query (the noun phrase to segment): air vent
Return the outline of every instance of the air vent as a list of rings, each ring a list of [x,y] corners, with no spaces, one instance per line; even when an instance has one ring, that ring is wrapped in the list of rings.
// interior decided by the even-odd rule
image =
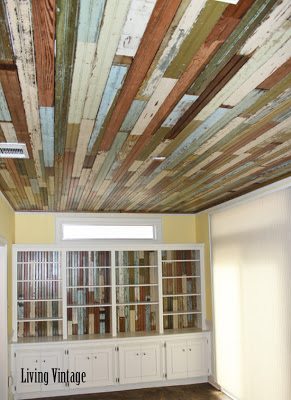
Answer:
[[[21,143],[0,143],[0,158],[18,158],[22,159],[25,158],[29,158],[27,150],[26,145]]]

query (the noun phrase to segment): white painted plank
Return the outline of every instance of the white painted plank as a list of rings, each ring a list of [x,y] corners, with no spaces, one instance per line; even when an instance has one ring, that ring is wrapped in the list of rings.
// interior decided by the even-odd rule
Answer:
[[[189,108],[198,98],[198,96],[185,94],[172,111],[163,123],[161,127],[173,127],[178,121],[181,117]]]
[[[6,100],[1,83],[0,81],[0,121],[4,121],[8,122],[11,121],[11,117],[9,111]]]
[[[139,46],[140,42],[152,13],[156,2],[156,0],[132,0],[128,13],[127,17],[120,39],[116,53],[119,55],[134,57]]]
[[[83,167],[84,160],[87,152],[88,143],[93,130],[94,122],[95,121],[82,119],[80,126],[80,129],[78,139],[75,156],[74,161],[72,176],[73,177],[80,177],[81,172]]]
[[[120,131],[129,132],[132,130],[138,119],[140,115],[144,109],[147,103],[147,102],[142,100],[138,100],[134,99],[127,114],[120,129]]]
[[[4,135],[7,142],[13,143],[17,143],[18,141],[17,137],[13,124],[10,122],[1,122],[0,125]]]
[[[163,171],[153,179],[146,185],[145,190],[151,189],[152,188],[164,178],[170,174],[170,171],[167,171],[165,170]]]
[[[131,133],[133,135],[142,135],[145,129],[149,123],[155,115],[165,100],[172,90],[176,83],[178,79],[166,78],[162,78],[157,88],[148,102],[148,103],[138,120],[133,129]]]
[[[175,30],[166,47],[156,67],[148,81],[148,82],[142,93],[143,96],[148,97],[152,95],[169,65],[176,55],[177,55],[181,45],[190,32],[206,2],[206,0],[191,0],[191,1],[179,23]]]
[[[131,0],[107,0],[101,29],[97,46],[96,56],[93,65],[86,98],[83,116],[86,119],[95,119],[98,111],[108,76],[116,51],[129,6]]]
[[[290,0],[283,0],[280,4],[276,4],[274,8],[261,24],[255,31],[252,36],[248,39],[239,52],[239,54],[244,55],[249,55],[253,53],[257,48],[262,46],[265,42],[269,40],[270,36],[279,29],[282,24],[290,18],[291,14],[291,7]]]

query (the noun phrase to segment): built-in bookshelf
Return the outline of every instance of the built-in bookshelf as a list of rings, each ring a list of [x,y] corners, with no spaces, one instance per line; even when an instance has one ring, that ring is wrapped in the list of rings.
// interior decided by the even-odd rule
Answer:
[[[117,333],[131,333],[143,331],[148,332],[158,330],[158,307],[159,303],[158,296],[158,260],[157,251],[115,251],[116,275],[116,303]]]
[[[111,253],[108,251],[70,251],[66,253],[66,273],[67,303],[67,336],[76,335],[98,334],[103,335],[111,332]]]
[[[164,330],[171,329],[197,328],[201,328],[202,324],[201,279],[201,259],[199,250],[180,250],[162,250],[162,276],[163,310],[163,324]]]
[[[17,254],[17,281],[16,285],[17,309],[16,317],[17,319],[17,330],[19,338],[25,337],[46,336],[58,336],[63,334],[62,295],[62,284],[60,254],[58,251],[19,251]]]
[[[30,246],[29,250],[23,245],[14,245],[14,304],[13,308],[14,342],[23,338],[44,337],[77,338],[81,337],[130,336],[145,334],[180,332],[204,328],[205,312],[204,314],[203,245],[184,246],[162,245],[143,246],[124,249],[120,246],[115,249],[102,248],[94,249],[85,246],[81,250],[73,247],[68,249],[51,246]]]

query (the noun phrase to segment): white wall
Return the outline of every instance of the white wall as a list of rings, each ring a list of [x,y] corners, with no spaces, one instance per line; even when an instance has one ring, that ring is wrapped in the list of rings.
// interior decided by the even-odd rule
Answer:
[[[211,226],[214,304],[214,316],[216,336],[216,359],[217,381],[225,390],[240,400],[290,400],[291,392],[291,187],[256,199],[250,200],[226,209],[215,211],[211,216]]]

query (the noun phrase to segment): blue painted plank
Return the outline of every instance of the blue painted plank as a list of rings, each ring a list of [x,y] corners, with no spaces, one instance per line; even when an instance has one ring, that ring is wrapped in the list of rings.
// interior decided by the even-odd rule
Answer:
[[[41,131],[42,135],[43,149],[44,161],[45,167],[53,167],[54,163],[54,107],[40,107],[40,113]]]
[[[11,120],[10,112],[9,111],[4,93],[2,87],[1,82],[0,85],[0,121],[10,122]]]
[[[88,149],[89,153],[91,151],[97,138],[98,138],[99,134],[108,112],[117,94],[123,83],[126,74],[128,70],[128,66],[121,66],[112,66],[109,75],[104,92],[102,98],[98,113],[95,124],[94,129],[89,142]]]
[[[189,108],[198,98],[198,96],[185,94],[172,111],[163,123],[161,127],[172,127],[177,123],[180,118]]]
[[[85,42],[94,43],[96,42],[99,36],[100,28],[105,6],[105,0],[82,0],[80,3],[80,11],[78,29],[78,35],[77,40],[81,42]]]
[[[147,101],[139,100],[133,100],[133,101],[129,110],[125,118],[120,130],[124,132],[131,132],[141,114],[145,107],[147,103]]]

